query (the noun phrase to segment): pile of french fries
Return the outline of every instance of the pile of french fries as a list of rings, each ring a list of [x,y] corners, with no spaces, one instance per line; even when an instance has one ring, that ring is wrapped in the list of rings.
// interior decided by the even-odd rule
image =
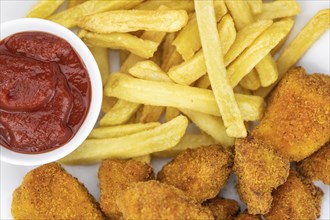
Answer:
[[[298,3],[293,0],[279,0],[268,2],[260,0],[125,0],[118,1],[106,0],[98,1],[70,0],[66,10],[55,13],[65,0],[42,0],[29,12],[28,17],[36,17],[48,19],[69,28],[79,27],[78,35],[90,48],[100,68],[104,89],[104,97],[102,107],[104,114],[99,123],[100,127],[94,129],[87,140],[75,151],[60,162],[70,164],[93,163],[106,158],[136,158],[149,162],[151,154],[162,157],[174,156],[185,149],[218,143],[228,148],[234,145],[235,138],[246,137],[250,122],[261,120],[265,104],[264,99],[282,78],[283,74],[297,62],[314,42],[329,28],[329,9],[319,11],[281,52],[276,60],[272,57],[282,48],[294,24],[294,16],[301,12]],[[108,49],[120,50],[120,68],[118,72],[110,74]],[[188,119],[200,129],[200,134],[187,134]]]

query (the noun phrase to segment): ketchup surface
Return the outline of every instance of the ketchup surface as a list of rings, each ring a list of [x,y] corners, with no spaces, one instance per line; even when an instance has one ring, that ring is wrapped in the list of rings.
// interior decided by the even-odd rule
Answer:
[[[40,32],[23,32],[8,37],[0,42],[0,144],[11,150],[22,153],[40,153],[53,150],[63,145],[73,137],[83,122],[88,112],[91,98],[91,86],[89,77],[84,64],[78,55],[68,42],[58,37],[51,34]]]

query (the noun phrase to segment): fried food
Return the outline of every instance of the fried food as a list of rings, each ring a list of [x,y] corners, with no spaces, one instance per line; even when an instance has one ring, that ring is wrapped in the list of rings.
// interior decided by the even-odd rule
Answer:
[[[293,219],[316,219],[320,216],[320,212],[321,204],[323,193],[320,188],[314,186],[310,179],[303,179],[299,177],[296,171],[291,171],[286,183],[279,187],[273,194],[274,198],[270,212],[265,216],[267,220],[275,220],[282,219],[280,220]]]
[[[189,149],[181,153],[172,161],[163,167],[161,171],[159,172],[157,177],[160,181],[176,187],[182,190],[190,196],[195,198],[198,202],[202,202],[208,199],[215,197],[224,186],[226,183],[230,173],[232,163],[230,155],[226,152],[218,145],[212,145],[210,146],[202,147],[195,149]]]
[[[57,163],[50,163],[37,168],[31,171],[25,176],[21,186],[14,191],[12,205],[12,214],[14,218],[18,220],[35,219],[46,219],[50,220],[55,219],[105,219],[94,198],[90,195],[85,187],[75,178],[68,173]]]
[[[274,91],[271,96],[266,110],[265,115],[260,124],[253,132],[254,136],[261,140],[268,141],[272,144],[273,148],[285,157],[295,161],[299,161],[309,156],[330,140],[330,77],[322,74],[317,74],[307,75],[302,67],[298,67],[290,70],[279,85]]]
[[[330,185],[330,142],[329,142],[319,150],[313,154],[309,157],[303,160],[297,164],[297,168],[298,172],[304,176],[312,179],[313,180],[320,180],[324,183],[328,185]]]
[[[203,207],[192,198],[187,196],[184,192],[172,186],[152,180],[153,181],[141,182],[133,184],[121,194],[117,196],[116,202],[119,209],[122,213],[125,219],[135,220],[146,219],[168,220],[187,219],[201,219],[209,220],[213,219],[212,214],[208,208]]]
[[[244,211],[244,212],[238,215],[235,219],[236,220],[260,220],[261,218],[257,215],[255,215],[249,214],[247,210]]]
[[[250,135],[244,139],[237,139],[235,145],[235,152],[234,165],[233,169],[238,178],[238,184],[237,189],[239,193],[241,200],[246,203],[250,214],[266,214],[269,210],[271,206],[272,198],[271,194],[272,190],[285,182],[289,172],[290,165],[289,160],[283,158],[274,151],[269,143],[262,141]]]
[[[209,208],[211,211],[213,215],[216,220],[233,220],[238,213],[240,209],[238,203],[234,200],[216,197],[212,199],[205,202],[203,205]]]
[[[118,208],[116,204],[116,196],[125,190],[130,184],[142,181],[146,181],[154,178],[154,174],[152,168],[147,164],[138,161],[132,160],[103,160],[99,169],[99,173],[98,173],[100,185],[100,205],[102,210],[106,216],[112,219],[121,219],[122,215]]]

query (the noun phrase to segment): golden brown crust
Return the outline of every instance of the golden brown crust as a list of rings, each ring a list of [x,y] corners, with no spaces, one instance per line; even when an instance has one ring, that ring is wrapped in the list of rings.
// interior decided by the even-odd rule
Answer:
[[[255,215],[249,214],[247,210],[243,211],[245,212],[239,214],[235,219],[236,220],[260,220],[261,218],[257,215]]]
[[[130,184],[135,183],[141,181],[146,181],[154,178],[154,174],[152,168],[148,164],[141,162],[133,160],[103,160],[99,169],[99,173],[98,173],[100,185],[100,205],[102,210],[106,215],[108,217],[112,219],[119,219],[123,216],[119,211],[115,201],[117,195],[127,188]]]
[[[202,147],[195,149],[189,149],[181,153],[172,161],[163,167],[157,176],[160,181],[176,187],[182,190],[200,202],[202,202],[208,199],[215,197],[226,183],[230,173],[232,162],[229,153],[223,151],[219,145],[210,145],[212,146]]]
[[[316,219],[320,216],[320,212],[321,204],[323,193],[318,187],[314,186],[311,180],[306,179],[302,180],[298,175],[296,171],[291,171],[287,181],[276,190],[273,192],[274,198],[270,212],[266,215],[266,219],[272,220],[301,219]]]
[[[330,185],[330,142],[329,142],[319,150],[307,158],[297,164],[297,169],[299,173],[306,177],[310,178],[313,180],[320,180],[324,183]]]
[[[275,149],[280,152],[283,156],[295,161],[299,161],[309,156],[330,140],[330,77],[322,74],[316,74],[308,75],[303,68],[298,67],[290,69],[278,86],[271,94],[265,115],[260,124],[253,132],[254,136],[266,141],[270,141]]]
[[[151,181],[135,183],[128,187],[124,192],[117,196],[117,204],[125,219],[135,220],[148,219],[155,219],[160,220],[164,219],[168,220],[187,219],[201,219],[209,220],[213,219],[212,214],[208,208],[203,207],[192,198],[187,196],[184,192],[172,186],[152,180]]]
[[[248,137],[244,139],[237,139],[235,145],[234,171],[238,179],[237,189],[241,199],[243,201],[247,204],[248,210],[250,214],[264,214],[268,212],[271,206],[272,198],[271,194],[272,190],[285,182],[287,177],[289,174],[290,165],[289,160],[283,158],[274,151],[270,145],[248,134]]]
[[[238,203],[234,200],[216,197],[212,199],[206,201],[203,205],[209,208],[211,211],[213,215],[215,220],[233,220],[237,215],[240,209]]]
[[[13,194],[12,213],[14,219],[20,219],[24,220],[29,219],[90,219],[105,219],[94,198],[90,195],[85,187],[77,179],[73,177],[62,168],[60,164],[56,163],[50,163],[37,168],[31,171],[25,176],[21,186],[15,190]]]

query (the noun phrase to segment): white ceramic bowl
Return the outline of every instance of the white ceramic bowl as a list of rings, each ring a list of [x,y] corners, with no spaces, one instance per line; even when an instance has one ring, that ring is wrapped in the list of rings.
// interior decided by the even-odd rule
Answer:
[[[0,36],[1,40],[16,33],[28,31],[37,31],[49,33],[59,37],[67,41],[77,52],[83,61],[88,71],[91,83],[91,92],[92,92],[89,110],[84,122],[71,140],[64,145],[56,149],[49,152],[37,154],[23,154],[12,151],[2,146],[0,146],[1,161],[13,164],[26,166],[39,165],[55,161],[64,157],[73,151],[86,139],[96,122],[100,111],[102,100],[102,83],[99,70],[96,61],[86,45],[70,30],[53,22],[41,19],[29,18],[23,18],[21,19],[13,20],[8,22],[2,23],[1,26]]]

